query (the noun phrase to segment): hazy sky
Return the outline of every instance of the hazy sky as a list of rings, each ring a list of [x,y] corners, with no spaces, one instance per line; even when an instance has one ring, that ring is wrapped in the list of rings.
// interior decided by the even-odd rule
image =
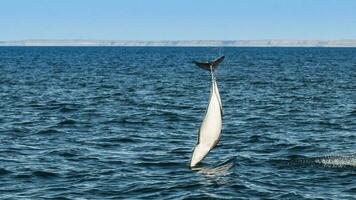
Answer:
[[[356,0],[0,0],[0,40],[39,39],[108,39],[131,40],[193,40],[198,39],[205,40],[209,39],[228,40],[251,39],[356,39]]]

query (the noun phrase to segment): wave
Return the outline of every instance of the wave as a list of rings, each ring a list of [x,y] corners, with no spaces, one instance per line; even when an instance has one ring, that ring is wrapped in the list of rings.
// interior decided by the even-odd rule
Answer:
[[[211,167],[202,166],[200,167],[192,167],[191,170],[203,175],[210,177],[221,176],[223,176],[231,174],[232,171],[231,170],[235,165],[236,157],[233,157],[221,163]]]
[[[73,125],[77,123],[77,121],[76,120],[70,119],[66,119],[62,121],[57,124],[57,126],[62,127],[60,126]]]
[[[2,175],[6,175],[12,173],[12,171],[7,170],[3,168],[0,168],[0,177]]]
[[[59,174],[52,172],[39,170],[37,171],[33,171],[30,173],[21,173],[14,176],[15,178],[20,179],[30,179],[34,177],[46,179],[55,178],[59,176]]]
[[[59,111],[63,113],[73,112],[79,110],[78,108],[74,108],[66,106],[61,108],[60,109]]]
[[[49,178],[56,177],[59,175],[56,173],[45,171],[35,171],[31,174],[34,176],[42,178]]]
[[[57,130],[54,128],[48,128],[41,130],[36,133],[37,134],[42,135],[57,134],[62,133],[61,131]]]

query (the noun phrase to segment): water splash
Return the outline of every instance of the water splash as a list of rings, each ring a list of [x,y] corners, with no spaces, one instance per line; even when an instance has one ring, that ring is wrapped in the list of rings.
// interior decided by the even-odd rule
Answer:
[[[352,168],[356,169],[356,154],[347,154],[345,155],[333,155],[329,156],[313,157],[298,156],[294,155],[289,157],[288,161],[288,165],[299,166],[317,166],[331,168]]]
[[[315,159],[315,163],[320,164],[327,167],[339,168],[348,167],[356,168],[356,154],[352,154],[354,155],[347,155],[333,156],[329,156]]]

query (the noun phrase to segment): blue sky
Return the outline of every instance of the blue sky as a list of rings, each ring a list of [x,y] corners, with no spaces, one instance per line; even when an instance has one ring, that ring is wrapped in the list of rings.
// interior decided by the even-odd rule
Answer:
[[[41,39],[108,39],[131,40],[193,40],[197,39],[204,40],[277,39],[356,39],[356,0],[0,0],[0,40]]]

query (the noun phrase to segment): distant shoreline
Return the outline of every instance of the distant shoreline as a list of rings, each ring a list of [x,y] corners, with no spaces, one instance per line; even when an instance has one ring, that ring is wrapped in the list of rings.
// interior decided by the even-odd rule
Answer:
[[[52,46],[75,47],[86,47],[84,46],[93,47],[164,47],[356,47],[356,40],[17,40],[15,41],[0,41],[0,46],[41,46],[48,47]]]

